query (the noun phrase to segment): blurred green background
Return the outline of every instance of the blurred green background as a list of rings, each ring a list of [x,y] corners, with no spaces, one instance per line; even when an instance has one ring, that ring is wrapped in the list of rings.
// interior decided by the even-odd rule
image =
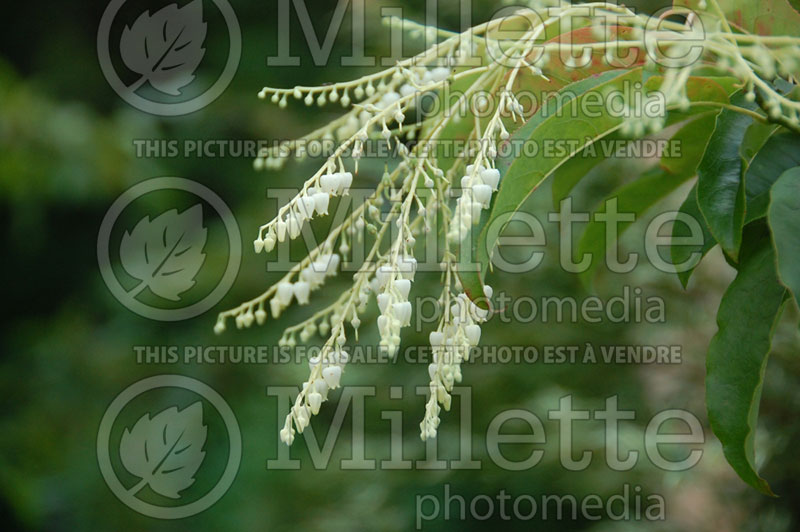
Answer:
[[[606,499],[627,484],[666,498],[666,520],[658,522],[565,520],[503,521],[496,512],[490,521],[439,519],[423,525],[426,530],[475,530],[493,526],[524,530],[607,530],[790,531],[800,529],[800,461],[796,452],[800,370],[795,308],[788,309],[775,340],[762,401],[758,450],[763,475],[781,497],[771,500],[746,487],[725,463],[719,444],[706,425],[703,385],[705,348],[715,331],[715,309],[733,271],[715,254],[697,272],[688,292],[682,290],[676,278],[642,264],[627,277],[601,272],[595,287],[601,298],[618,295],[626,283],[666,301],[666,324],[531,323],[520,326],[490,321],[481,342],[488,345],[681,344],[683,363],[670,366],[623,364],[467,364],[464,383],[472,388],[474,457],[483,464],[480,470],[351,471],[340,468],[340,460],[349,456],[350,412],[329,468],[316,470],[301,437],[291,449],[303,467],[293,471],[268,471],[267,460],[278,457],[277,431],[284,417],[266,386],[298,385],[306,376],[306,364],[216,365],[137,363],[133,346],[274,345],[283,328],[310,314],[310,308],[293,308],[278,323],[214,336],[215,313],[256,295],[279,277],[266,272],[264,257],[250,251],[255,229],[275,212],[275,202],[266,198],[267,187],[297,186],[315,169],[313,161],[291,163],[281,172],[256,173],[249,158],[137,158],[134,139],[268,139],[297,137],[337,115],[336,107],[307,108],[294,102],[284,111],[255,98],[261,86],[311,85],[354,78],[369,70],[338,67],[338,57],[349,54],[349,16],[336,40],[329,68],[314,67],[294,15],[291,28],[292,52],[302,57],[300,67],[267,68],[266,59],[277,50],[277,2],[232,1],[241,28],[243,51],[237,74],[224,94],[207,108],[187,116],[166,119],[142,113],[123,102],[110,88],[97,64],[96,33],[106,2],[17,2],[5,4],[0,59],[0,184],[3,294],[0,437],[0,517],[6,530],[410,530],[415,524],[416,497],[430,494],[440,498],[445,484],[468,501],[482,493],[494,499],[503,488],[510,496],[595,493]],[[236,415],[243,437],[243,456],[237,478],[225,496],[206,512],[180,521],[159,521],[137,514],[118,501],[103,481],[96,458],[97,430],[105,409],[117,394],[142,377],[172,372],[200,379],[222,394]],[[115,301],[101,279],[96,258],[97,229],[111,203],[128,187],[155,176],[180,176],[204,183],[224,199],[238,220],[245,252],[237,280],[222,302],[206,314],[184,322],[160,323],[137,316]],[[405,459],[420,460],[425,452],[417,434],[425,400],[413,391],[427,382],[427,365],[402,362],[389,365],[354,365],[346,370],[345,384],[376,386],[377,395],[366,404],[367,457],[388,458],[390,427],[381,410],[402,410]],[[599,410],[608,396],[618,395],[620,408],[637,410],[636,420],[625,424],[623,447],[641,451],[638,465],[628,473],[613,473],[604,463],[602,423],[593,421],[575,425],[575,448],[596,450],[591,466],[582,472],[568,472],[557,462],[558,429],[546,416],[569,393],[576,407]],[[701,418],[707,435],[700,464],[685,473],[667,473],[648,463],[641,439],[648,419],[666,408],[685,408]],[[548,442],[543,462],[528,471],[507,472],[488,458],[484,435],[493,416],[509,408],[529,409],[545,422]],[[531,274],[495,278],[495,287],[516,295],[587,297],[577,278],[557,268],[557,236],[551,232],[546,263]],[[403,5],[407,18],[424,19],[424,2],[370,2],[367,14],[367,53],[382,56],[388,52],[385,29],[377,23],[379,6]],[[576,192],[577,208],[587,208],[626,177],[618,167],[606,166]],[[442,458],[457,458],[460,435],[457,415],[444,413],[438,442]],[[220,65],[229,44],[210,18],[207,51],[210,64]],[[325,31],[337,3],[307,1],[317,32]],[[340,391],[312,423],[320,440],[330,424]],[[440,25],[456,29],[459,17],[455,1],[440,6]],[[134,207],[131,220],[162,212],[168,207],[147,199]],[[438,275],[420,274],[413,290],[419,295],[437,292]],[[474,23],[486,20],[499,5],[484,0],[473,5]],[[207,262],[217,268],[227,260],[227,247],[209,244]],[[205,450],[214,469],[226,443],[210,437]],[[624,240],[625,250],[642,251],[642,222]],[[530,199],[537,213],[551,209],[548,189]],[[374,186],[380,171],[358,175],[356,186]],[[423,344],[428,334],[408,331],[403,345]],[[403,386],[403,401],[389,399],[389,386]],[[348,285],[338,278],[316,300]],[[375,342],[375,332],[363,326],[362,343]],[[130,10],[156,9],[171,2],[154,2]],[[653,212],[679,203],[679,193]],[[406,53],[421,51],[421,44],[411,41]]]

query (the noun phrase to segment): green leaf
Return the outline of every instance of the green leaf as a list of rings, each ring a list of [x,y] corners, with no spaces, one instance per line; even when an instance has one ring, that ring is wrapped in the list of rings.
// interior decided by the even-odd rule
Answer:
[[[585,176],[595,167],[607,159],[603,150],[592,150],[588,147],[580,153],[566,161],[557,169],[553,172],[552,189],[553,204],[556,209],[559,209],[562,202]],[[616,140],[620,140],[624,137],[617,133],[612,133],[607,137],[609,141]]]
[[[773,124],[763,124],[756,121],[746,130],[739,152],[747,166],[745,181],[746,205],[744,225],[765,216],[769,197],[769,189],[777,177],[784,169],[800,164],[800,151],[796,151],[797,147],[794,133],[776,133],[778,128]],[[718,243],[710,232],[700,211],[697,199],[697,186],[695,185],[678,211],[699,221],[703,237],[703,243],[698,245],[674,245],[671,250],[673,264],[682,264],[698,253],[700,260]],[[674,224],[672,238],[690,237],[691,231],[685,224]],[[694,271],[694,267],[678,273],[679,279],[685,289],[688,285],[688,281]]]
[[[743,175],[745,163],[739,151],[747,130],[753,121],[752,117],[725,108],[717,118],[716,126],[704,156],[698,168],[697,198],[700,209],[711,232],[727,254],[735,259],[738,255],[744,223],[745,205],[745,189]],[[732,103],[752,110],[756,107],[754,103],[747,102],[741,92],[732,97]]]
[[[695,185],[690,191],[680,208],[679,212],[697,221],[702,231],[702,244],[696,245],[672,245],[670,249],[673,264],[683,264],[690,260],[694,254],[699,254],[698,259],[693,267],[677,273],[682,286],[686,289],[689,280],[697,264],[717,243],[705,223],[697,201],[697,186]],[[693,235],[691,230],[685,223],[674,223],[672,237],[675,241]]]
[[[558,208],[561,202],[590,170],[605,160],[606,156],[602,150],[592,150],[588,147],[583,152],[567,161],[553,172],[552,192],[554,205]],[[701,101],[725,103],[729,103],[729,95],[735,91],[734,84],[736,78],[724,77],[700,77],[692,76],[687,81],[686,89],[688,98],[692,101]],[[709,108],[696,106],[686,111],[672,110],[668,112],[665,124],[665,128],[679,123],[700,114],[709,113]],[[644,86],[649,90],[657,89],[663,81],[663,76],[651,76]],[[614,140],[623,138],[620,134],[613,133],[607,138]]]
[[[707,112],[686,123],[671,139],[682,147],[681,157],[663,157],[660,166],[646,173],[641,177],[615,191],[601,203],[601,207],[593,214],[579,242],[577,255],[581,257],[588,253],[593,259],[590,268],[580,274],[585,286],[589,287],[594,272],[601,261],[596,259],[600,257],[604,251],[610,252],[619,237],[633,222],[621,222],[617,224],[617,234],[606,234],[606,229],[611,226],[604,221],[595,219],[597,214],[606,212],[605,206],[613,203],[618,213],[633,213],[636,220],[655,203],[675,190],[694,175],[698,164],[702,157],[712,132],[717,112]]]
[[[800,135],[789,132],[781,132],[771,137],[755,157],[750,165],[746,174],[746,186],[747,208],[745,223],[761,218],[766,217],[770,199],[770,190],[777,179],[787,170],[796,166],[800,166]]]
[[[775,183],[771,190],[771,202],[769,206],[768,217],[773,236],[776,252],[779,277],[784,286],[790,289],[799,305],[800,303],[800,167],[796,167],[784,172]]]
[[[707,358],[706,397],[709,418],[712,429],[721,442],[726,459],[741,478],[750,485],[765,494],[774,495],[767,482],[758,475],[755,468],[755,434],[764,375],[772,337],[785,297],[786,290],[778,281],[775,270],[775,255],[767,237],[763,239],[753,252],[743,250],[738,274],[724,295],[717,316],[718,331],[711,342]]]
[[[753,124],[748,131],[740,153],[745,159],[752,158],[745,175],[746,197],[746,206],[745,225],[765,217],[768,209],[770,189],[780,175],[787,169],[800,165],[800,136],[794,133],[782,131],[772,134],[760,149],[750,133],[755,127],[763,127],[763,124]],[[705,223],[698,206],[695,186],[689,193],[679,211],[699,221],[703,232],[703,244],[694,246],[687,245],[675,246],[671,248],[673,264],[684,263],[693,253],[699,253],[702,259],[717,243]],[[683,224],[674,224],[672,238],[690,236],[689,229]],[[695,268],[677,274],[685,289]]]
[[[746,131],[741,145],[739,150],[740,154],[745,161],[751,162],[757,154],[777,131],[779,126],[773,123],[765,123],[756,121],[751,124]]]

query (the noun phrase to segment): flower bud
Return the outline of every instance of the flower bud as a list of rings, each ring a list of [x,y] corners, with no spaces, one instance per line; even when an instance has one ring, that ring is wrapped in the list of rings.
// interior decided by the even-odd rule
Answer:
[[[312,415],[318,415],[322,401],[322,395],[317,392],[312,392],[308,397],[310,407]]]
[[[260,253],[264,248],[264,240],[259,236],[258,238],[254,240],[253,245],[254,243],[254,250],[256,254]]]

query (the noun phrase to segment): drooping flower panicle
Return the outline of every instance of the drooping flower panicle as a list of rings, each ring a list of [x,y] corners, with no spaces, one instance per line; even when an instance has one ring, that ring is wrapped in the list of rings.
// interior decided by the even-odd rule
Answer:
[[[621,5],[594,2],[589,15],[585,6],[556,2],[538,3],[536,13],[524,9],[457,34],[391,18],[388,23],[441,39],[436,45],[385,70],[350,81],[315,87],[263,88],[258,96],[283,108],[296,99],[309,106],[341,105],[345,113],[300,139],[284,142],[259,154],[254,163],[255,169],[283,169],[290,158],[305,159],[309,141],[334,140],[336,147],[290,201],[278,208],[276,216],[259,227],[253,243],[255,253],[271,253],[278,245],[298,238],[313,219],[327,216],[334,202],[347,196],[358,175],[359,160],[367,154],[367,143],[379,140],[394,147],[398,164],[384,173],[375,189],[276,283],[259,296],[219,315],[214,331],[222,334],[230,317],[240,329],[278,318],[291,304],[308,305],[326,281],[354,259],[351,243],[365,243],[367,251],[358,266],[352,283],[336,300],[300,323],[286,328],[280,345],[294,346],[320,335],[324,342],[319,355],[309,360],[309,373],[279,435],[289,445],[328,399],[329,391],[340,386],[348,359],[348,333],[357,336],[371,300],[376,303],[380,348],[393,357],[400,347],[403,329],[412,323],[414,283],[417,269],[416,241],[422,232],[437,231],[443,238],[441,263],[443,286],[439,301],[443,317],[429,336],[434,358],[428,367],[430,395],[420,427],[422,440],[436,436],[441,408],[450,409],[453,386],[462,380],[461,366],[481,338],[481,326],[489,316],[464,294],[456,274],[457,258],[451,247],[459,246],[490,204],[500,185],[501,173],[497,166],[498,146],[537,109],[526,109],[518,97],[523,75],[547,81],[550,62],[562,56],[566,69],[580,69],[592,65],[599,53],[608,68],[618,68],[621,55],[631,49],[648,52],[647,18]],[[696,69],[710,67],[738,78],[748,100],[758,100],[770,119],[797,129],[800,104],[768,83],[775,75],[787,76],[800,66],[796,38],[771,39],[731,32],[725,20],[718,20],[718,29],[706,28],[703,61],[658,65],[651,53],[644,53],[645,68],[660,72],[665,111],[690,108],[686,82]],[[573,17],[588,19],[597,42],[568,43],[542,39],[556,25],[566,31]],[[447,140],[448,128],[457,123],[472,124],[467,146],[451,162],[440,162],[437,147]],[[692,15],[684,22],[662,21],[658,42],[679,57],[691,45],[677,35],[686,30]],[[638,137],[664,128],[664,116],[649,116],[632,112],[621,128],[621,134]],[[439,93],[457,82],[464,90],[437,114],[428,117],[417,109],[424,95]],[[497,34],[504,23],[530,24],[514,42]],[[484,296],[492,298],[492,288],[485,286]],[[635,97],[626,106],[637,106]]]

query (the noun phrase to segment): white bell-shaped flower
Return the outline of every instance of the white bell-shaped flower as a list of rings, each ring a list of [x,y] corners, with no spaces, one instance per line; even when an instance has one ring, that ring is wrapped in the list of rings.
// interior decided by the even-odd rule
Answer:
[[[278,283],[276,291],[277,300],[280,301],[281,305],[285,307],[291,303],[294,292],[293,286],[290,282],[284,281],[279,283]]]
[[[339,387],[342,372],[342,368],[339,366],[330,366],[323,369],[322,374],[323,378],[331,390]]]
[[[465,327],[465,334],[470,344],[474,346],[478,344],[480,340],[481,332],[480,326],[473,324]]]
[[[489,185],[485,184],[478,184],[473,187],[473,193],[476,201],[484,207],[488,207],[491,200],[492,193],[492,189]]]
[[[499,170],[495,169],[488,169],[481,172],[480,176],[483,183],[490,186],[492,190],[497,191],[500,178],[500,174]]]
[[[314,207],[317,213],[324,215],[328,215],[328,209],[330,197],[329,193],[321,191],[313,194]]]
[[[299,281],[293,284],[293,292],[296,299],[299,305],[305,305],[309,303],[310,289],[310,284],[305,281]]]
[[[308,399],[310,408],[313,415],[318,415],[323,399],[321,394],[317,392],[313,392],[308,395]]]

